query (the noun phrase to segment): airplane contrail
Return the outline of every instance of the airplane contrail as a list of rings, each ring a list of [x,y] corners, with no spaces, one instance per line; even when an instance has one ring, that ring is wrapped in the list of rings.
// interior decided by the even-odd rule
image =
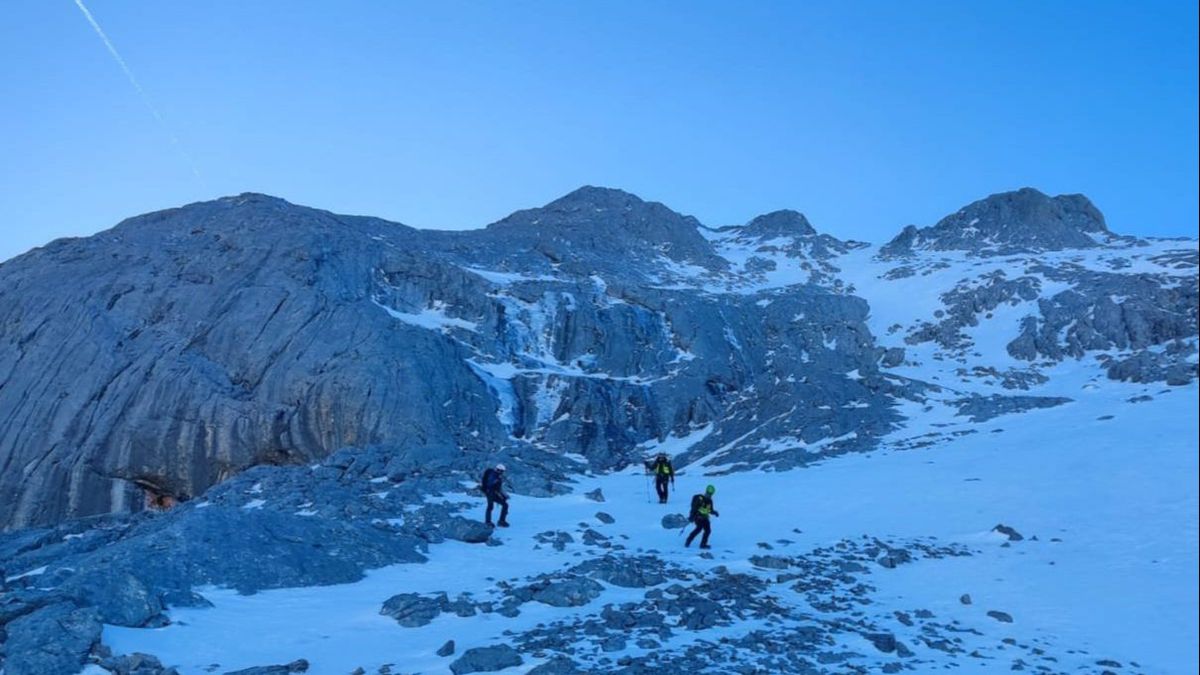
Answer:
[[[189,165],[195,177],[199,178],[200,174],[193,159],[183,146],[136,77],[133,72],[107,35],[82,0],[73,0],[121,69],[149,111],[169,137],[171,142],[179,151]]]

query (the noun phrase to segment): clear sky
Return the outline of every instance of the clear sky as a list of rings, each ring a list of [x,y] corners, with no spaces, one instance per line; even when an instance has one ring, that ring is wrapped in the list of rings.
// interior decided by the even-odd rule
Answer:
[[[0,260],[61,236],[90,234],[137,213],[252,190],[335,211],[379,216],[419,227],[479,227],[520,208],[540,205],[583,184],[620,187],[716,225],[739,223],[768,210],[789,207],[805,212],[817,228],[841,237],[883,242],[908,223],[925,225],[988,193],[1032,185],[1050,193],[1084,192],[1104,211],[1113,230],[1132,234],[1196,236],[1198,219],[1197,2],[1178,1],[680,2],[351,2],[84,0],[166,122],[160,125],[72,0],[4,0],[0,8]]]

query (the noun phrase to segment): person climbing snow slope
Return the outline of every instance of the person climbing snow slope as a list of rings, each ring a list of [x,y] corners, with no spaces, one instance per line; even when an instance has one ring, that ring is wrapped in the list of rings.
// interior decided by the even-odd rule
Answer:
[[[654,475],[655,489],[660,503],[665,504],[668,500],[668,483],[673,489],[675,479],[674,475],[675,473],[669,458],[665,453],[659,453],[652,462],[647,463],[647,470]]]
[[[719,513],[715,510],[712,495],[716,493],[714,485],[708,485],[704,493],[694,495],[691,504],[691,511],[689,515],[689,521],[695,524],[695,528],[689,535],[684,546],[688,548],[698,534],[703,533],[700,545],[700,549],[710,549],[708,542],[711,532],[710,515],[719,517]]]

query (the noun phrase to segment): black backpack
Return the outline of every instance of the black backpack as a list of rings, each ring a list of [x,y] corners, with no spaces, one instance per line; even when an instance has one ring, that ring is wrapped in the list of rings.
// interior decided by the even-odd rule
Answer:
[[[704,496],[700,494],[697,494],[692,497],[689,516],[689,521],[694,521],[696,518],[704,500]]]

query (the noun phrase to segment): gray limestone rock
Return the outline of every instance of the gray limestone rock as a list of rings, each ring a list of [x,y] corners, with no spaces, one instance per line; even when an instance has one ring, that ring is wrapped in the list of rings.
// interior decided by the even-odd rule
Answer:
[[[430,597],[413,593],[405,593],[395,595],[385,601],[379,613],[392,618],[400,625],[406,627],[417,627],[426,625],[439,615],[448,602],[447,596],[443,593]]]
[[[1021,541],[1025,538],[1013,528],[1002,523],[992,527],[993,531],[1006,536],[1009,541]]]
[[[115,675],[179,675],[175,668],[164,667],[159,659],[151,655],[139,653],[128,654],[130,655],[112,656],[101,658],[98,665]]]
[[[994,610],[987,611],[988,616],[1002,623],[1012,623],[1013,619],[1011,615],[1005,612]]]
[[[750,558],[751,564],[757,567],[769,569],[787,569],[791,564],[790,559],[784,556],[766,555],[755,555]]]
[[[456,516],[448,519],[443,523],[439,530],[446,538],[471,543],[479,543],[486,542],[492,533],[492,529],[482,522]]]
[[[890,633],[871,633],[864,636],[881,652],[888,653],[896,652],[897,647],[897,642],[894,635]]]
[[[954,402],[958,409],[958,415],[968,417],[973,422],[983,422],[1002,415],[1037,409],[1054,407],[1070,403],[1072,399],[1060,397],[1024,396],[1009,396],[994,394],[989,396],[973,395]]]
[[[502,644],[493,646],[472,648],[465,651],[461,657],[451,663],[450,669],[454,675],[465,675],[469,673],[484,672],[493,672],[521,665],[525,662],[518,652],[509,645]]]
[[[557,655],[552,657],[545,662],[535,667],[529,671],[528,675],[581,675],[585,671],[580,670],[576,663],[568,657],[561,655]]]
[[[82,668],[88,655],[100,641],[101,623],[94,608],[81,608],[70,602],[60,602],[38,608],[9,622],[4,628],[6,634],[4,672],[8,675],[46,675],[52,673],[76,673]]]
[[[225,675],[291,675],[295,673],[304,673],[308,671],[309,667],[308,661],[304,659],[298,659],[287,664],[253,667],[225,673]]]
[[[661,524],[664,529],[673,530],[683,529],[689,522],[686,516],[677,513],[674,513],[663,516]]]
[[[594,580],[584,577],[575,577],[557,581],[553,581],[544,587],[533,592],[532,600],[556,607],[577,607],[589,603],[603,592],[603,587]]]

